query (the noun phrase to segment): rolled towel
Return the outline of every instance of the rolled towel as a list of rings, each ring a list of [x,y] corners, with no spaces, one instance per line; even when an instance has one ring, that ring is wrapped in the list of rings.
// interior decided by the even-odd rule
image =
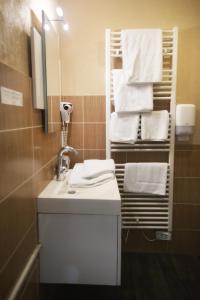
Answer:
[[[133,144],[136,142],[138,133],[139,123],[139,114],[127,113],[122,114],[114,112],[111,115],[110,139],[112,142],[116,142],[129,143]]]
[[[115,171],[115,167],[114,160],[112,159],[102,160],[92,159],[90,160],[84,160],[83,169],[83,178],[89,179],[97,177],[101,175],[109,173],[113,173],[113,175]]]
[[[165,195],[166,193],[167,172],[168,168],[168,164],[166,163],[126,163],[125,166],[124,187],[124,191],[126,192],[143,193],[147,193],[161,195]]]
[[[70,175],[69,180],[69,186],[73,188],[87,188],[96,186],[101,185],[115,178],[114,174],[113,173],[109,173],[101,175],[97,177],[91,179],[87,179],[83,178],[83,172],[84,174],[83,167],[83,163],[76,163]]]
[[[122,46],[122,50],[123,68],[125,72],[128,84],[139,82],[148,83],[158,82],[161,81],[162,75],[162,29],[132,29],[130,30],[123,30],[121,34]]]
[[[162,111],[155,111],[148,113],[142,114],[141,121],[141,139],[144,140],[165,140],[168,138],[169,120],[169,115],[168,111],[164,110]]]

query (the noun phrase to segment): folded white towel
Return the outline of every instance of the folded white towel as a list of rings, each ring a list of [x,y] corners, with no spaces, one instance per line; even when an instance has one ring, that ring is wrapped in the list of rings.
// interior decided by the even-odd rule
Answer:
[[[84,160],[83,169],[83,178],[89,179],[100,176],[101,175],[109,173],[113,173],[113,175],[115,171],[115,167],[114,160],[112,159],[102,160],[92,159],[90,160]]]
[[[125,165],[124,188],[124,192],[146,193],[162,195],[166,195],[166,190],[167,174],[168,164],[166,163],[127,163]]]
[[[127,83],[154,82],[161,81],[162,75],[162,31],[159,29],[138,29],[133,30],[126,30],[122,31],[121,35],[122,45],[122,50],[123,68],[127,77]]]
[[[101,175],[95,178],[89,179],[87,179],[83,178],[84,171],[83,168],[83,163],[76,163],[70,175],[69,180],[69,186],[73,188],[85,188],[97,186],[107,182],[111,180],[115,177],[113,173],[109,173]]]
[[[139,114],[125,113],[122,114],[114,112],[111,115],[110,140],[113,142],[117,142],[130,143],[134,144],[136,142],[137,138],[139,123]]]
[[[148,113],[142,114],[141,121],[141,139],[144,140],[166,140],[168,137],[169,119],[169,115],[168,111],[164,110],[162,111],[155,111]]]
[[[126,78],[123,70],[121,69],[113,69],[112,72],[113,80],[114,100],[115,108],[115,112],[142,112],[151,111],[153,108],[153,85],[151,84],[139,84],[127,85],[126,80]]]

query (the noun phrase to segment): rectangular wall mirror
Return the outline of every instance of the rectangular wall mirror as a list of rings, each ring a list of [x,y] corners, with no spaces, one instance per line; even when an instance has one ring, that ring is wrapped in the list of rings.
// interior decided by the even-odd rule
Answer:
[[[44,117],[44,127],[46,133],[50,132],[54,132],[54,128],[55,124],[54,120],[52,106],[53,108],[53,101],[58,97],[60,98],[61,93],[60,66],[59,36],[58,31],[55,24],[49,20],[44,11],[42,11],[42,40],[43,62],[44,86],[44,96],[45,100]]]
[[[43,67],[42,46],[42,38],[40,33],[35,27],[31,27],[31,53],[32,69],[33,89],[33,105],[34,109],[43,109],[45,108],[44,89],[44,84]]]

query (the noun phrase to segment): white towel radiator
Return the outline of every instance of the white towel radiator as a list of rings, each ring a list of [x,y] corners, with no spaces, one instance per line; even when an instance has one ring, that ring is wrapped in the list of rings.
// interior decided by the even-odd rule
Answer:
[[[114,98],[113,93],[112,69],[118,68],[121,63],[122,56],[121,45],[121,31],[112,31],[109,29],[106,30],[106,157],[108,158],[123,155],[122,164],[119,158],[116,164],[116,175],[121,196],[122,202],[121,212],[122,216],[122,228],[127,229],[159,229],[171,233],[172,229],[173,197],[174,163],[175,126],[176,90],[177,47],[178,30],[175,26],[173,29],[162,31],[163,58],[163,73],[161,82],[153,84],[153,93],[154,107],[158,109],[157,105],[160,105],[161,109],[168,109],[170,116],[170,121],[167,140],[163,142],[153,142],[141,141],[140,134],[141,125],[139,128],[139,136],[138,140],[134,145],[130,144],[116,143],[110,142],[109,138],[110,122],[110,113],[114,110],[113,103]],[[145,155],[150,155],[150,160],[152,154],[166,152],[166,159],[168,163],[168,171],[166,196],[144,194],[126,193],[123,191],[124,169],[125,162],[132,162],[129,158],[130,152],[134,152],[137,158],[138,152],[145,152]],[[140,161],[142,160],[141,156]]]

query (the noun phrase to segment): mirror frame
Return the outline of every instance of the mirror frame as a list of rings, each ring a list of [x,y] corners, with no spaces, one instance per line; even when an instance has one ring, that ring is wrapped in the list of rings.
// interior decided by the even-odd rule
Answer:
[[[45,26],[46,22],[49,22],[49,20],[44,11],[42,9],[42,34],[41,32],[42,40],[42,47],[43,65],[43,71],[44,89],[44,108],[42,116],[43,118],[43,122],[44,130],[47,135],[48,131],[48,104],[47,87],[47,73],[46,56],[46,42]]]

